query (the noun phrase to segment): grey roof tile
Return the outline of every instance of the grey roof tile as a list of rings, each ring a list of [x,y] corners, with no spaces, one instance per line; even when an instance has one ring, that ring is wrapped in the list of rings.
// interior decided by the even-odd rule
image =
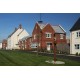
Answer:
[[[51,25],[55,32],[56,33],[66,33],[66,31],[59,25],[55,26]],[[46,23],[46,24],[42,22],[40,23],[37,22],[38,26],[39,24],[40,29],[44,29],[42,28],[47,27],[45,26],[49,23]]]
[[[80,30],[80,17],[75,23],[70,30],[71,31],[73,31]]]
[[[55,26],[52,26],[55,31],[55,33],[66,33],[66,31],[59,25]]]

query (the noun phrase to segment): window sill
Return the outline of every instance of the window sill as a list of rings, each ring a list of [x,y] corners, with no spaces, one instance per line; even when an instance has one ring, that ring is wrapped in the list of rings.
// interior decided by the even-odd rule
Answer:
[[[75,38],[78,39],[80,39],[80,37]]]
[[[50,37],[45,37],[48,38],[52,38]]]
[[[62,39],[64,38],[59,38]]]

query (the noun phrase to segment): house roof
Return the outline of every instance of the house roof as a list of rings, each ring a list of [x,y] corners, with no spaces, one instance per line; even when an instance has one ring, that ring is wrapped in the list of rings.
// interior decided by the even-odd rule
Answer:
[[[39,25],[40,29],[42,29],[48,24],[44,23],[42,22],[44,21],[38,21],[37,24]]]
[[[75,23],[70,30],[71,31],[73,31],[80,30],[80,17]]]
[[[33,37],[31,36],[26,36],[21,39],[19,40],[22,41],[28,38]]]
[[[24,30],[24,29],[17,35],[18,37]]]
[[[8,38],[12,36],[17,30],[22,28],[22,27],[21,23],[18,28],[14,28],[16,29],[8,36]]]
[[[5,39],[3,39],[2,43],[7,43],[7,40]]]
[[[57,26],[52,26],[53,30],[54,28],[55,33],[66,33],[66,31],[59,25],[55,25]]]
[[[56,26],[51,25],[52,28],[54,29],[55,33],[66,33],[66,32],[60,25],[56,25]],[[45,26],[49,23],[37,22],[38,26],[39,24],[40,29],[43,29],[45,27],[47,27]]]
[[[12,36],[18,29],[16,30],[14,30],[8,37],[8,38]]]

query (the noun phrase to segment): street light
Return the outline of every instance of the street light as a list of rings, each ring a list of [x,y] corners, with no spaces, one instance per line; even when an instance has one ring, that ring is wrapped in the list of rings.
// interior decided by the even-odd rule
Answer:
[[[40,41],[41,45],[40,44],[41,47],[41,51],[42,49],[42,31],[40,31],[40,39],[41,43]]]
[[[37,34],[37,54],[38,56],[39,46],[39,34]]]
[[[37,55],[38,53],[41,45],[41,50],[42,48],[42,32],[41,30],[39,34],[37,34]],[[40,43],[40,47],[39,45]]]
[[[57,50],[56,46],[57,42],[56,43],[56,38],[54,36],[54,52],[53,50],[54,54],[54,62],[56,62],[56,48]]]

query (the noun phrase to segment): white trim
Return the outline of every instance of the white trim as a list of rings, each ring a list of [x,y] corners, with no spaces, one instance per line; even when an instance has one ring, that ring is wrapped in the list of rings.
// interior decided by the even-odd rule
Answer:
[[[64,34],[60,34],[60,39],[64,39]]]
[[[48,24],[49,23],[44,24],[46,23],[41,23],[46,25],[42,28],[40,26],[38,22],[36,22],[40,28],[40,29],[44,29]]]
[[[52,37],[52,33],[45,32],[47,33],[45,33],[46,37],[47,38],[51,38]],[[48,35],[49,35],[49,36],[48,37]]]
[[[59,27],[65,32],[66,34],[66,32],[60,24]]]

